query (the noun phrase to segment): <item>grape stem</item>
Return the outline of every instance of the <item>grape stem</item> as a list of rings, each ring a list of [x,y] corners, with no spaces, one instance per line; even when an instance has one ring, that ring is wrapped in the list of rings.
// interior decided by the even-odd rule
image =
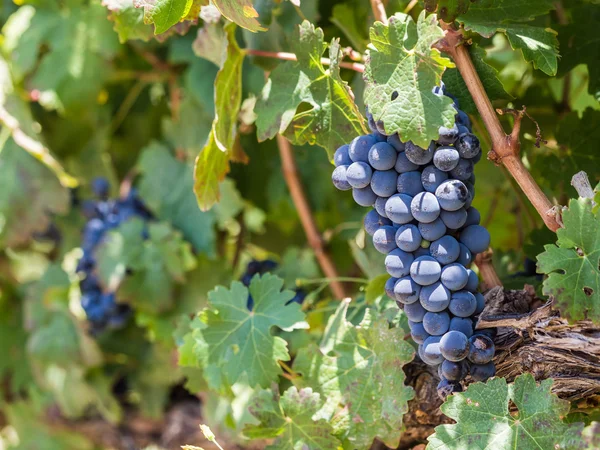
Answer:
[[[494,268],[492,260],[492,253],[491,249],[484,252],[477,255],[475,259],[475,263],[479,270],[484,286],[482,286],[484,292],[494,287],[498,286],[502,286],[502,283]]]
[[[296,165],[291,145],[286,138],[278,134],[276,138],[282,163],[282,167],[283,175],[291,195],[294,204],[298,214],[309,244],[313,250],[321,268],[326,277],[331,280],[330,287],[333,294],[337,299],[342,299],[346,297],[344,286],[340,281],[337,281],[338,275],[337,270],[330,256],[325,249],[323,239],[318,229],[299,176]]]
[[[449,54],[454,61],[468,89],[481,116],[492,142],[492,148],[488,154],[488,159],[497,164],[502,164],[515,180],[539,214],[547,227],[554,232],[561,227],[560,222],[559,211],[543,192],[523,163],[520,157],[520,146],[519,135],[522,117],[526,114],[525,110],[516,112],[512,132],[507,136],[489,99],[473,64],[468,51],[464,44],[462,33],[454,29],[450,25],[440,22],[445,30],[445,37],[437,43],[437,48]]]
[[[387,14],[386,13],[384,5],[382,1],[383,0],[371,0],[371,6],[376,20],[386,25],[388,24]]]
[[[276,59],[288,61],[297,61],[297,58],[295,54],[286,52],[274,52],[266,51],[255,49],[245,49],[245,52],[250,55],[256,56]],[[343,61],[339,63],[340,67],[356,71],[356,72],[363,73],[364,71],[364,65],[360,63],[354,62],[347,62]],[[331,65],[331,60],[328,58],[321,58],[321,63],[326,66]],[[353,50],[352,57],[356,59],[356,54]]]

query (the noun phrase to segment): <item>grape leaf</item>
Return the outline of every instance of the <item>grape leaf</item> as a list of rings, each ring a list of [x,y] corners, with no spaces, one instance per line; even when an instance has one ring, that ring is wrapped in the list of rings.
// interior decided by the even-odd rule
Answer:
[[[193,168],[187,164],[174,158],[167,148],[157,143],[152,143],[142,151],[137,167],[142,176],[139,185],[140,194],[146,204],[159,219],[170,221],[198,251],[202,251],[210,255],[214,255],[215,245],[215,232],[213,228],[215,221],[215,215],[211,212],[203,212],[198,209],[196,199],[193,193]]]
[[[485,383],[472,383],[465,392],[451,395],[441,407],[442,412],[458,423],[435,427],[435,433],[429,437],[428,450],[455,450],[467,448],[502,450],[577,449],[583,444],[581,437],[583,423],[567,424],[561,420],[569,412],[569,402],[559,399],[556,395],[551,393],[552,379],[547,379],[537,385],[532,375],[527,373],[516,378],[513,384],[508,386],[504,378],[494,378]],[[510,401],[519,411],[512,414],[509,408]]]
[[[478,33],[488,38],[496,32],[503,32],[508,38],[512,47],[521,50],[526,61],[533,63],[534,67],[551,76],[556,75],[558,63],[558,40],[554,31],[548,28],[527,25],[523,23],[545,14],[554,8],[552,0],[534,0],[530,1],[514,0],[482,0],[471,5],[467,13],[460,15],[458,20],[464,24],[465,29]]]
[[[572,320],[590,319],[596,323],[600,322],[600,303],[596,300],[600,291],[600,218],[597,212],[593,214],[591,199],[570,200],[568,209],[563,211],[562,218],[565,227],[557,231],[557,243],[544,246],[545,252],[537,256],[538,271],[548,275],[543,284],[543,294],[555,296],[555,305],[560,309],[562,314]]]
[[[322,403],[320,395],[309,388],[299,390],[293,386],[286,390],[281,397],[278,392],[267,390],[258,391],[249,407],[251,414],[259,420],[260,424],[246,426],[243,431],[246,436],[252,439],[263,438],[277,438],[273,443],[265,448],[268,450],[293,450],[297,449],[326,450],[342,449],[341,442],[332,434],[333,430],[330,424],[324,419],[315,417]]]
[[[26,348],[27,334],[23,326],[23,319],[20,305],[15,301],[5,301],[3,297],[0,306],[0,352],[4,355],[0,360],[0,377],[8,381],[7,386],[9,392],[16,393],[25,388],[33,383],[33,376],[31,367],[26,352]]]
[[[358,18],[356,5],[352,5],[345,3],[339,3],[334,5],[332,12],[331,22],[339,28],[349,40],[354,50],[362,52],[367,49],[368,40],[364,32],[364,22],[361,21],[362,18]]]
[[[458,16],[467,12],[471,4],[476,2],[479,0],[424,0],[425,9],[429,12],[436,12],[438,17],[446,23],[452,23]]]
[[[600,139],[600,111],[587,108],[581,117],[575,112],[569,114],[563,117],[558,124],[557,139],[561,146],[569,149],[560,153],[560,172],[570,181],[571,176],[583,167],[592,179],[597,179],[600,175],[600,156],[595,152],[589,152],[590,148]],[[556,172],[555,176],[560,175]]]
[[[228,384],[234,384],[243,373],[247,373],[249,386],[267,387],[270,383],[275,382],[282,371],[277,361],[286,361],[290,359],[286,343],[281,337],[271,335],[271,328],[276,327],[286,331],[307,327],[300,305],[293,303],[287,304],[294,296],[293,291],[281,291],[284,281],[275,276],[267,274],[261,277],[256,276],[252,279],[249,289],[239,282],[233,282],[230,289],[220,286],[209,293],[209,308],[202,313],[202,320],[208,325],[201,332],[201,339],[196,339],[201,348],[200,355],[205,361],[202,365],[206,368],[210,364],[217,365],[226,377]],[[248,296],[249,292],[255,303],[252,311],[247,309]]]
[[[266,30],[257,19],[258,13],[254,8],[250,0],[215,0],[212,2],[222,15],[239,26],[253,32],[262,31]]]
[[[192,45],[193,50],[195,55],[208,60],[220,67],[222,62],[223,52],[227,45],[228,40],[221,25],[217,23],[204,23],[202,27],[198,29],[197,35]]]
[[[489,99],[492,101],[499,99],[511,99],[512,97],[505,90],[501,82],[498,78],[498,71],[485,61],[485,50],[476,46],[469,46],[468,48],[472,61],[479,76],[482,82]],[[445,71],[442,79],[446,86],[448,92],[455,96],[459,100],[460,108],[464,111],[470,114],[478,114],[477,109],[462,77],[457,68],[450,68]]]
[[[356,327],[346,320],[349,302],[344,301],[329,321],[320,346],[312,345],[299,351],[292,367],[304,376],[297,381],[300,386],[310,386],[325,399],[325,404],[317,416],[328,419],[333,425],[335,435],[347,442],[353,448],[368,448],[375,438],[382,440],[388,447],[397,448],[402,431],[402,417],[408,410],[407,402],[414,396],[412,388],[404,385],[405,376],[401,369],[403,365],[411,361],[414,354],[412,346],[404,340],[404,331],[397,328],[390,329],[386,318],[372,319],[370,310],[366,311],[364,320]]]
[[[559,28],[559,38],[560,46],[563,51],[561,62],[558,75],[562,76],[580,64],[587,64],[589,73],[589,81],[588,90],[590,94],[596,97],[596,99],[600,98],[600,48],[598,44],[598,38],[597,25],[600,20],[600,5],[595,4],[593,5],[577,5],[570,9],[572,18],[570,24]]]
[[[365,134],[364,120],[354,102],[352,93],[346,82],[340,76],[339,66],[341,52],[338,40],[332,41],[329,51],[331,65],[326,69],[320,61],[324,49],[323,32],[320,28],[315,29],[307,20],[297,28],[291,46],[299,61],[291,61],[280,64],[272,73],[263,90],[255,109],[257,116],[257,134],[260,141],[273,138],[277,133],[284,133],[295,144],[316,144],[326,149],[331,156],[336,148],[360,134]],[[302,104],[306,106],[299,109]]]
[[[376,121],[382,121],[387,134],[399,133],[403,141],[411,141],[420,146],[426,148],[431,140],[438,138],[438,130],[440,126],[453,127],[455,111],[450,98],[436,95],[432,92],[432,88],[440,83],[445,68],[454,67],[450,60],[441,56],[440,52],[431,46],[443,36],[443,30],[438,26],[436,15],[426,16],[424,10],[420,15],[416,24],[410,16],[398,13],[390,18],[388,27],[377,21],[371,29],[371,42],[374,48],[370,51],[365,73],[366,86],[364,95],[365,103]]]
[[[114,22],[114,29],[118,34],[120,43],[124,43],[129,40],[139,39],[143,41],[149,41],[154,35],[153,27],[144,22],[144,14],[143,10],[135,7],[134,0],[103,0],[101,4],[109,10],[109,19]]]
[[[196,11],[199,8],[198,3],[204,3],[206,2],[195,0],[133,0],[133,3],[136,8],[143,8],[144,12],[144,22],[148,24],[154,24],[155,34],[160,34],[165,32],[171,27],[188,18],[192,10]]]
[[[218,148],[214,135],[214,131],[211,131],[208,142],[195,160],[194,179],[194,193],[196,197],[199,209],[203,211],[207,211],[220,199],[220,192],[219,185],[225,178],[230,169],[229,158],[228,153]]]

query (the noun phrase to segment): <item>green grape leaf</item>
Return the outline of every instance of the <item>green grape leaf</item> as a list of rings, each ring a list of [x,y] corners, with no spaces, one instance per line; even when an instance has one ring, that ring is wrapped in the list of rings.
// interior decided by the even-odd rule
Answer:
[[[446,23],[452,23],[458,16],[467,12],[471,4],[476,2],[479,0],[424,0],[424,5],[427,12],[436,12],[438,17]]]
[[[0,352],[4,355],[0,360],[0,377],[8,381],[7,385],[8,391],[15,394],[33,383],[33,375],[30,363],[27,357],[26,349],[27,333],[24,329],[23,324],[22,309],[17,301],[4,301],[4,297],[0,303]]]
[[[452,62],[431,46],[443,37],[443,31],[439,26],[435,15],[426,16],[424,10],[420,15],[416,24],[410,16],[398,13],[390,18],[388,27],[377,21],[371,29],[371,43],[374,48],[370,50],[365,72],[366,87],[364,94],[365,103],[376,121],[382,121],[387,134],[399,133],[402,141],[412,141],[425,149],[431,141],[438,138],[438,130],[440,126],[452,127],[456,112],[452,106],[452,100],[445,96],[437,96],[432,91],[434,86],[439,85],[445,68],[453,67]]]
[[[60,313],[56,313],[51,315],[50,319],[46,323],[35,330],[30,336],[27,343],[28,353],[37,361],[47,364],[54,364],[67,366],[75,361],[80,360],[80,354],[79,339],[76,327],[71,318],[64,314]]]
[[[134,0],[103,0],[101,4],[109,10],[109,19],[114,22],[114,29],[118,34],[120,43],[124,43],[129,40],[138,39],[144,41],[149,41],[154,35],[153,27],[144,22],[144,14],[143,10],[135,7]]]
[[[587,108],[581,117],[574,112],[562,117],[558,124],[557,139],[561,146],[568,148],[568,151],[560,154],[560,172],[567,175],[569,182],[572,175],[583,168],[593,180],[600,177],[600,156],[595,152],[590,152],[590,150],[600,138],[600,128],[598,124],[600,120],[600,111]]]
[[[213,255],[215,250],[215,232],[213,227],[215,222],[215,216],[213,212],[203,212],[198,209],[196,199],[193,192],[193,168],[184,162],[179,161],[171,154],[167,148],[157,143],[152,143],[142,151],[137,166],[142,178],[138,185],[141,196],[146,204],[157,218],[168,221],[182,233],[186,240],[192,244],[196,250],[205,252],[209,255]]]
[[[364,32],[364,22],[360,22],[362,18],[357,17],[357,10],[356,5],[351,5],[347,3],[339,3],[334,5],[332,12],[331,22],[339,28],[349,40],[354,50],[362,52],[367,49],[368,39]]]
[[[19,148],[12,138],[8,138],[0,148],[0,246],[18,246],[28,241],[34,233],[45,231],[50,224],[51,214],[65,214],[69,206],[69,194],[52,172],[43,164],[28,153]]]
[[[148,24],[154,24],[155,34],[160,34],[166,32],[167,30],[181,21],[187,19],[192,10],[196,10],[198,1],[194,0],[133,0],[134,7],[143,8],[144,12],[144,22]]]
[[[545,14],[554,8],[552,0],[534,0],[530,1],[512,0],[480,0],[479,2],[472,4],[467,13],[460,15],[458,20],[464,24],[465,29],[478,33],[488,38],[496,32],[503,32],[508,38],[513,49],[520,49],[526,61],[532,62],[534,67],[551,76],[556,75],[558,64],[558,41],[555,31],[548,28],[527,25],[523,23]]]
[[[197,35],[192,45],[193,50],[195,55],[208,60],[220,67],[222,64],[223,52],[227,45],[228,40],[225,34],[222,26],[218,23],[204,23],[202,27],[198,29]]]
[[[531,374],[527,373],[516,378],[513,384],[507,385],[506,380],[502,378],[494,378],[485,383],[472,383],[465,392],[451,395],[441,407],[443,413],[458,423],[435,427],[435,433],[428,438],[429,444],[426,450],[455,450],[469,448],[501,450],[578,449],[583,443],[581,436],[583,423],[567,424],[562,420],[569,411],[569,402],[561,399],[551,392],[552,380],[547,378],[538,385]],[[518,411],[514,413],[509,410],[511,401]]]
[[[256,393],[249,407],[251,414],[259,420],[260,424],[246,426],[243,431],[246,436],[252,439],[263,438],[277,438],[272,444],[266,447],[267,450],[294,450],[298,449],[325,450],[333,450],[342,448],[341,442],[332,434],[333,430],[330,424],[324,419],[315,417],[322,404],[320,395],[309,388],[299,390],[292,385],[280,398],[279,393],[268,390],[261,390]]]
[[[506,92],[502,83],[498,78],[498,71],[485,61],[485,50],[476,46],[469,46],[468,48],[472,61],[485,89],[489,99],[492,101],[500,99],[512,99],[512,96]],[[472,114],[478,114],[477,109],[462,77],[457,68],[450,68],[445,71],[442,79],[446,86],[448,92],[455,96],[459,101],[461,109],[467,113]]]
[[[308,326],[304,320],[304,314],[297,303],[286,304],[294,297],[293,291],[281,291],[284,281],[273,275],[266,274],[261,277],[256,276],[252,279],[249,289],[239,282],[233,282],[230,289],[220,286],[209,293],[209,308],[203,312],[203,319],[207,326],[201,331],[202,345],[205,352],[202,356],[205,360],[204,368],[211,364],[219,366],[230,384],[235,383],[243,373],[247,374],[249,386],[267,387],[278,378],[282,371],[277,361],[286,361],[290,359],[286,343],[281,337],[271,335],[271,329],[275,327],[287,331]],[[255,302],[252,311],[247,309],[248,297],[249,293]]]
[[[385,295],[384,289],[385,285],[389,278],[390,278],[388,274],[381,274],[369,281],[365,291],[365,299],[366,303],[370,305],[374,304],[377,299],[383,295]]]
[[[324,50],[323,31],[305,20],[295,31],[291,46],[299,61],[291,61],[280,64],[272,73],[256,105],[255,111],[257,115],[257,134],[260,141],[273,138],[277,133],[284,133],[293,143],[301,145],[307,143],[325,148],[331,156],[336,149],[358,135],[366,133],[363,118],[354,102],[353,95],[348,85],[340,76],[339,63],[342,56],[338,40],[332,41],[329,50],[330,66],[326,68],[320,61]]]
[[[368,448],[376,437],[392,448],[397,448],[402,431],[402,417],[408,410],[408,402],[414,395],[412,388],[404,385],[405,377],[401,367],[412,360],[414,353],[412,346],[404,340],[405,332],[398,328],[390,329],[387,321],[384,317],[374,320],[368,308],[363,320],[358,326],[354,326],[346,320],[349,301],[344,301],[329,321],[320,346],[312,345],[300,350],[292,368],[303,375],[298,381],[299,386],[309,386],[325,400],[325,404],[317,415],[332,422],[335,435],[348,442],[350,448]]]
[[[266,30],[257,19],[258,13],[250,0],[215,0],[212,2],[222,15],[239,26],[253,32],[262,31]]]
[[[220,198],[220,192],[219,185],[225,178],[230,169],[229,158],[228,153],[220,149],[217,144],[214,135],[214,131],[211,131],[208,142],[195,160],[194,179],[194,186],[193,190],[197,200],[198,206],[202,211],[208,211]]]
[[[560,309],[562,314],[571,320],[580,320],[587,319],[600,323],[600,302],[596,301],[600,291],[600,218],[597,212],[592,212],[592,199],[584,199],[570,200],[568,209],[563,211],[562,216],[564,227],[557,231],[557,243],[544,246],[545,252],[537,256],[538,271],[548,275],[543,284],[543,292],[547,295],[553,295],[555,299],[555,305]]]

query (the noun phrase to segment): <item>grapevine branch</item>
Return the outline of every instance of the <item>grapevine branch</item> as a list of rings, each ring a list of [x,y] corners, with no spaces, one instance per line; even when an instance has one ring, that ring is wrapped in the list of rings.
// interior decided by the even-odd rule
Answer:
[[[373,12],[376,20],[386,25],[388,24],[387,14],[386,13],[384,5],[382,1],[383,0],[370,0],[372,9]]]
[[[446,31],[445,38],[440,41],[438,47],[452,57],[478,109],[492,142],[492,149],[488,154],[488,158],[498,164],[502,164],[516,181],[542,218],[547,227],[555,232],[560,226],[554,206],[540,188],[524,165],[519,155],[520,149],[519,133],[522,118],[524,114],[516,114],[512,132],[507,136],[487,95],[470,57],[468,50],[463,44],[462,34],[446,25]]]
[[[282,163],[283,174],[306,235],[309,245],[313,250],[321,268],[326,277],[330,280],[330,287],[334,296],[339,299],[346,298],[344,287],[338,279],[338,273],[329,255],[325,250],[322,237],[319,232],[299,177],[291,145],[287,139],[278,134],[276,138]]]
[[[256,49],[247,49],[244,51],[248,54],[255,56],[270,58],[289,61],[297,61],[297,58],[295,54],[286,52],[276,52],[264,51]],[[364,65],[360,63],[352,62],[345,62],[343,61],[339,63],[340,67],[356,71],[356,72],[363,73],[364,71]],[[331,65],[331,60],[328,58],[321,58],[321,63],[324,65]]]

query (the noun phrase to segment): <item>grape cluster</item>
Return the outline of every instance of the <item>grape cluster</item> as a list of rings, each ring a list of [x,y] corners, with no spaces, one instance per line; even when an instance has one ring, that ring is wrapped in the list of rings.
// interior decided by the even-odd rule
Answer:
[[[120,328],[125,324],[131,312],[128,304],[118,303],[115,292],[104,290],[95,272],[96,265],[95,254],[96,248],[105,238],[108,231],[117,227],[125,221],[135,216],[139,217],[146,221],[150,219],[151,215],[137,196],[135,189],[131,189],[128,195],[122,199],[109,199],[110,186],[107,180],[103,178],[95,178],[90,186],[97,200],[83,201],[82,206],[82,211],[87,220],[82,233],[82,245],[83,255],[77,265],[77,272],[85,276],[80,280],[81,304],[91,325],[91,330],[94,334],[106,328]]]
[[[267,259],[265,260],[253,260],[249,262],[243,275],[240,280],[247,288],[255,274],[259,274],[261,275],[265,273],[270,272],[276,269],[278,264],[272,260]],[[295,302],[296,303],[302,304],[307,294],[303,289],[297,288],[295,291],[295,295],[287,304]],[[254,305],[254,301],[251,295],[248,294],[247,310],[252,310]]]
[[[462,390],[460,382],[469,373],[474,380],[481,381],[495,375],[493,338],[496,331],[474,332],[474,319],[485,307],[484,297],[478,290],[478,276],[469,268],[476,254],[488,249],[491,235],[480,223],[480,213],[471,204],[475,195],[473,167],[482,158],[479,140],[471,131],[470,120],[453,99],[457,112],[453,128],[439,128],[439,138],[424,149],[411,142],[402,142],[397,134],[385,135],[382,124],[377,122],[367,113],[372,134],[357,137],[348,145],[343,145],[334,154],[333,184],[340,190],[352,190],[353,198],[359,205],[373,208],[364,219],[365,230],[372,236],[375,249],[386,255],[385,265],[390,277],[385,288],[387,293],[407,315],[414,341],[419,344],[419,356],[427,365],[437,366],[441,381],[437,392],[442,396]],[[433,89],[436,95],[446,95],[444,86]]]

